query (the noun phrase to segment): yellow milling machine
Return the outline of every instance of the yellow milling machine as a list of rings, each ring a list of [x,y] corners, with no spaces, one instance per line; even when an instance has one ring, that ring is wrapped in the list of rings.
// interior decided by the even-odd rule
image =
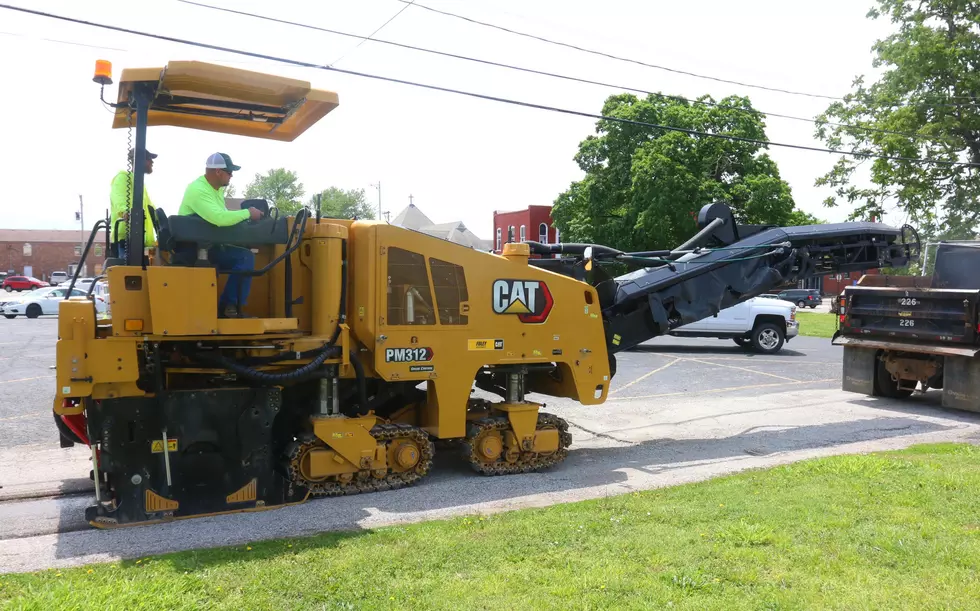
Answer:
[[[520,473],[553,465],[564,459],[571,440],[566,423],[523,398],[531,390],[594,404],[605,400],[610,374],[595,288],[579,281],[528,265],[529,246],[509,243],[500,257],[382,222],[319,218],[306,208],[288,219],[275,215],[230,227],[215,227],[196,217],[168,215],[157,209],[158,249],[148,254],[129,248],[129,260],[109,259],[106,264],[111,319],[98,320],[92,301],[75,297],[60,304],[54,413],[65,446],[77,442],[90,444],[97,501],[85,516],[93,526],[105,527],[278,506],[304,501],[311,495],[337,495],[396,488],[418,481],[431,469],[435,440],[460,440],[463,458],[482,474]],[[142,244],[142,172],[147,126],[168,125],[290,142],[339,104],[337,95],[296,80],[197,62],[171,62],[164,68],[123,70],[113,127],[136,129],[134,192],[129,236]],[[229,275],[215,272],[202,251],[194,265],[170,265],[175,243],[243,245],[255,252],[255,272],[245,313],[253,318],[218,318],[217,300]],[[477,376],[506,390],[500,403],[470,398]],[[96,83],[111,84],[110,65],[98,64]]]
[[[529,394],[566,398],[588,406],[605,402],[615,370],[615,353],[778,287],[812,276],[905,265],[918,249],[901,230],[874,223],[847,223],[785,228],[737,224],[730,208],[717,202],[701,207],[696,235],[676,249],[628,254],[600,244],[506,243],[498,256],[382,222],[326,218],[308,207],[287,218],[263,200],[245,201],[270,213],[258,221],[218,228],[195,216],[168,216],[162,208],[151,211],[159,247],[145,250],[109,243],[109,219],[96,222],[80,260],[80,271],[100,229],[106,229],[109,318],[98,318],[93,299],[73,296],[59,305],[54,418],[63,448],[82,443],[90,448],[96,502],[86,510],[86,520],[95,527],[112,527],[283,506],[311,498],[392,489],[419,482],[430,470],[436,441],[486,476],[521,473],[552,467],[566,458],[571,439],[566,422],[525,398]],[[171,62],[165,67],[123,70],[112,127],[135,132],[128,245],[144,244],[143,174],[148,126],[169,126],[291,142],[339,105],[337,94],[312,88],[308,82],[198,62]],[[220,272],[208,261],[208,248],[219,243],[251,248],[256,262],[244,317],[218,317],[218,297],[233,272]],[[638,270],[613,278],[593,261],[640,266]],[[94,80],[104,87],[112,83],[110,63],[99,61]],[[777,317],[745,336],[746,343],[786,321]],[[474,386],[499,400],[474,397]],[[197,261],[174,256],[197,251]]]

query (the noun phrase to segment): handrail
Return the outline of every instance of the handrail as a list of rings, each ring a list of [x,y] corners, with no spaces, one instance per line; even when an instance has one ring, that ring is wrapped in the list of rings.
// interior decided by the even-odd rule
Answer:
[[[104,227],[107,232],[110,231],[109,224],[105,219],[100,219],[94,226],[84,249],[82,253],[74,275],[65,296],[65,301],[69,298],[74,288],[85,261],[99,229]]]

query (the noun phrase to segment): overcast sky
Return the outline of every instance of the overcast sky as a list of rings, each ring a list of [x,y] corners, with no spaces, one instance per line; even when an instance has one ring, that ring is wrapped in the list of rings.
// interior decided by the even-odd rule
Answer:
[[[160,155],[146,183],[153,202],[174,214],[187,184],[201,174],[208,154],[226,151],[242,169],[232,181],[241,193],[254,174],[279,166],[297,171],[309,195],[328,186],[363,189],[375,207],[379,193],[370,184],[381,182],[382,208],[394,215],[413,200],[434,222],[462,221],[484,239],[491,238],[492,212],[548,203],[582,174],[573,160],[579,142],[593,131],[595,121],[318,70],[306,69],[0,10],[0,82],[4,83],[0,109],[4,122],[0,160],[4,202],[0,228],[77,228],[78,196],[83,195],[87,227],[107,210],[110,180],[125,164],[126,132],[110,129],[111,113],[98,102],[99,88],[91,79],[96,58],[112,60],[116,79],[126,67],[163,66],[169,60],[203,60],[299,78],[339,94],[340,106],[295,142],[282,143],[165,127],[150,128],[147,148]],[[602,3],[571,0],[419,0],[422,4],[618,55],[730,80],[830,95],[844,95],[857,74],[871,74],[871,45],[888,32],[888,23],[865,18],[870,0],[826,0],[816,3],[763,0],[724,1],[606,0]],[[605,98],[619,90],[572,83],[403,50],[264,21],[166,0],[142,3],[127,0],[11,0],[13,4],[89,20],[311,62],[371,73],[589,112],[599,112]],[[610,60],[512,35],[410,6],[377,34],[378,38],[685,97],[748,95],[757,109],[808,117],[824,111],[828,101],[725,84]],[[367,36],[406,5],[396,0],[254,1],[212,0],[216,4]],[[812,183],[834,163],[835,155],[775,148],[770,149],[800,208],[831,221],[845,220],[848,209],[825,209],[820,202],[829,194]],[[809,123],[769,118],[766,131],[771,141],[820,146]],[[105,97],[116,100],[115,84]]]

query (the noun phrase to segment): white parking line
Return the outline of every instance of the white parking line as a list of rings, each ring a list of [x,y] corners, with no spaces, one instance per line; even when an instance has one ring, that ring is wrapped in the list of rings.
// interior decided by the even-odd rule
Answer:
[[[707,364],[730,369],[743,371],[789,381],[792,382],[801,382],[798,380],[766,372],[749,369],[744,367],[740,367],[718,363],[714,363],[704,360],[692,358],[684,358],[684,360],[703,364]]]
[[[799,385],[815,383],[821,383],[838,381],[837,377],[827,379],[760,384],[695,391],[687,391],[650,395],[608,398],[608,401],[619,401],[642,400],[657,398],[662,398],[674,396],[729,392],[733,391],[775,387]]]
[[[679,356],[672,361],[660,367],[645,374],[621,387],[610,391],[609,396],[623,390],[661,371],[682,360]]]

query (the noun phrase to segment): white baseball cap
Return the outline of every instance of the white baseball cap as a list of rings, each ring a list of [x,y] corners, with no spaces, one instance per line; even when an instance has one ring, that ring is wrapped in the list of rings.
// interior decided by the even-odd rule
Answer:
[[[237,171],[241,169],[241,167],[234,164],[229,155],[222,153],[214,153],[207,159],[206,168],[211,169],[225,169],[229,171]]]

